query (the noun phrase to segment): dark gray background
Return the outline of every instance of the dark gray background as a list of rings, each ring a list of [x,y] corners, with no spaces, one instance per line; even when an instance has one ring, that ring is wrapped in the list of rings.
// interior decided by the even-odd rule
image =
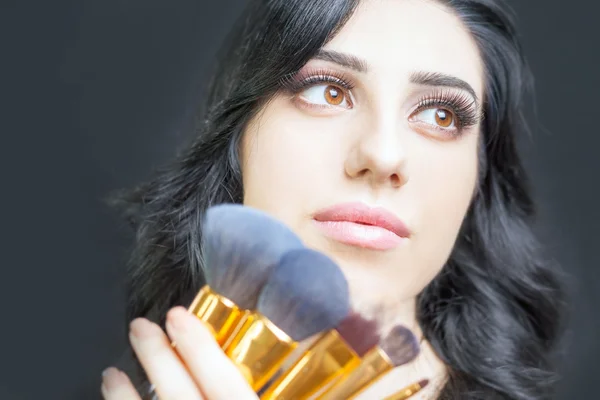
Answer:
[[[0,358],[0,399],[97,399],[101,369],[115,362],[125,345],[123,267],[129,241],[128,230],[100,201],[110,190],[138,182],[171,156],[188,132],[195,104],[201,97],[214,52],[244,1],[225,0],[147,0],[1,1],[0,6],[0,106],[1,214],[3,266],[1,279],[2,339]],[[573,277],[574,298],[570,342],[563,370],[562,399],[596,399],[599,355],[598,271],[598,177],[598,66],[600,30],[597,23],[598,7],[587,0],[513,0],[525,47],[537,79],[537,116],[531,118],[535,137],[524,142],[524,152],[541,206],[540,230],[551,253]]]

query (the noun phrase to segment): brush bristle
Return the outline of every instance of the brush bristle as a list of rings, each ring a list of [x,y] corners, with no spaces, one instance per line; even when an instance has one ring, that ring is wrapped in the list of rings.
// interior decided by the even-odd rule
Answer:
[[[284,224],[263,212],[246,206],[231,204],[224,204],[209,208],[204,216],[202,245],[205,259],[204,265],[207,284],[217,292],[230,299],[242,309],[255,309],[259,294],[271,271],[287,251],[304,247],[300,239]]]
[[[429,383],[429,380],[428,379],[424,379],[418,382],[418,383],[421,388],[422,389],[426,387]]]
[[[414,360],[418,355],[420,350],[417,338],[408,328],[398,325],[392,329],[390,333],[384,338],[380,344],[381,349],[382,349],[392,362],[394,366],[398,366],[406,364]]]
[[[361,357],[380,342],[380,336],[378,332],[379,328],[378,324],[375,321],[366,319],[357,313],[350,313],[336,328],[336,330],[344,340],[354,351],[359,357]]]
[[[268,280],[259,298],[258,310],[272,322],[296,341],[301,341],[317,333],[332,329],[339,324],[349,311],[349,292],[347,282],[341,270],[333,261],[323,254],[310,249],[292,250],[285,255]]]

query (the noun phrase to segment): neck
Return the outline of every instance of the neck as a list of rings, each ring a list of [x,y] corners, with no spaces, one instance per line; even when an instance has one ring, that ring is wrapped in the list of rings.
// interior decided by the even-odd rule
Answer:
[[[403,325],[412,331],[418,339],[422,339],[422,333],[416,318],[416,294],[408,294],[403,290],[394,291],[385,286],[386,282],[376,279],[362,271],[353,271],[346,276],[349,284],[351,303],[353,311],[377,322],[380,328],[380,335],[385,336],[391,329],[397,325]]]
[[[385,336],[395,325],[403,325],[410,329],[419,339],[422,338],[422,333],[416,318],[416,298],[411,298],[400,302],[396,300],[389,303],[382,303],[380,298],[377,303],[371,303],[364,300],[353,300],[352,306],[354,310],[367,318],[376,320],[380,327],[380,335]]]
[[[406,365],[395,368],[359,396],[354,400],[365,400],[375,398],[384,398],[394,393],[404,387],[424,379],[429,379],[430,383],[425,389],[414,396],[414,400],[436,398],[446,379],[446,369],[444,364],[439,358],[425,338],[416,318],[416,296],[404,299],[392,298],[383,301],[379,295],[376,302],[370,302],[368,297],[361,296],[361,301],[353,300],[353,309],[368,318],[375,319],[380,324],[382,337],[386,334],[396,325],[403,325],[410,329],[420,341],[420,355],[412,362]]]
[[[386,307],[380,304],[376,307],[363,299],[361,302],[352,301],[354,310],[361,313],[364,317],[376,319],[380,323],[382,335],[384,335],[396,325],[401,324],[411,329],[420,341],[421,350],[418,358],[409,364],[397,367],[380,378],[364,392],[358,395],[354,400],[367,400],[375,398],[386,398],[407,386],[423,379],[429,379],[430,383],[424,390],[411,397],[411,400],[428,400],[436,398],[445,381],[446,373],[445,367],[426,340],[422,339],[422,332],[416,320],[416,297],[400,302],[396,301]],[[291,367],[320,335],[315,336],[302,342],[286,362],[284,369]]]

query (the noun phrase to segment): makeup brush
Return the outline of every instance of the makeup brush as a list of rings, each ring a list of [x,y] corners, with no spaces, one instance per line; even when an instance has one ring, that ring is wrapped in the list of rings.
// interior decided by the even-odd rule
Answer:
[[[200,291],[188,310],[212,327],[217,341],[223,346],[243,321],[249,310],[255,310],[259,294],[271,271],[287,251],[304,247],[301,241],[287,226],[261,211],[245,206],[233,204],[224,204],[208,208],[203,220],[202,250],[205,258],[204,269],[207,284]]]
[[[365,319],[359,313],[351,313],[333,330],[327,333],[317,340],[290,369],[277,378],[260,397],[261,400],[275,400],[307,398],[314,396],[335,384],[360,363],[362,356],[377,345],[380,339],[378,332],[378,326],[374,321]]]
[[[257,312],[248,318],[225,351],[228,356],[240,369],[255,391],[263,387],[274,375],[285,360],[297,346],[299,342],[321,332],[329,330],[338,325],[349,312],[349,299],[348,286],[343,274],[337,265],[324,254],[306,248],[289,251],[281,259],[279,264],[272,272],[259,297]]]
[[[400,324],[392,329],[390,333],[385,336],[378,346],[367,353],[358,367],[354,369],[338,384],[318,398],[320,400],[328,400],[351,399],[355,397],[389,371],[395,367],[406,364],[414,360],[417,356],[419,352],[419,346],[416,336],[408,329]]]
[[[430,380],[424,379],[416,383],[410,385],[402,389],[394,394],[390,396],[385,398],[384,400],[404,400],[408,399],[414,395],[419,392],[428,385],[429,381]]]

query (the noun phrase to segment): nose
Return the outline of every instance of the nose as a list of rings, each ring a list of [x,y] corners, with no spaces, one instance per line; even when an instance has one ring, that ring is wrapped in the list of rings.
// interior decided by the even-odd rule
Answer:
[[[383,121],[368,129],[362,129],[351,149],[346,160],[345,167],[346,174],[353,179],[363,179],[373,186],[382,186],[389,185],[395,188],[403,186],[408,180],[408,175],[406,169],[406,152],[397,123]]]

